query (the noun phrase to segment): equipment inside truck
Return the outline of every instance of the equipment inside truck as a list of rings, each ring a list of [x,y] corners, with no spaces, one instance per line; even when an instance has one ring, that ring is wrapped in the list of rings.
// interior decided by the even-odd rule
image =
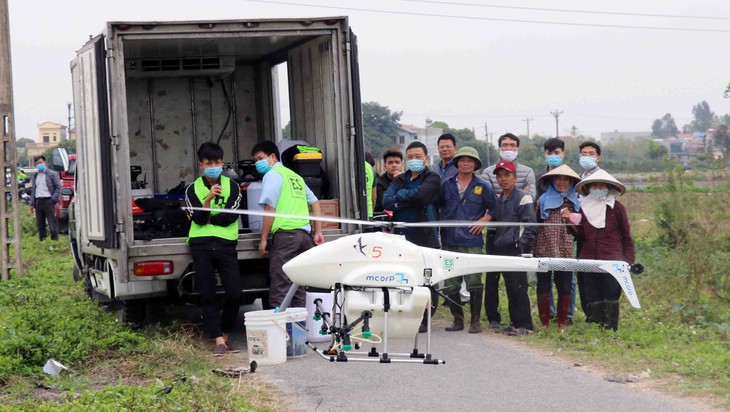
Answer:
[[[285,62],[289,73],[288,86],[292,132],[308,146],[316,147],[318,154],[305,154],[294,161],[295,166],[307,164],[308,182],[321,198],[337,197],[336,190],[330,190],[327,170],[334,170],[335,156],[326,156],[336,148],[328,147],[327,136],[334,136],[336,122],[327,118],[335,115],[334,76],[329,49],[330,35],[317,36],[283,32],[280,36],[257,37],[242,33],[228,37],[207,38],[199,34],[189,37],[182,35],[162,38],[139,36],[123,37],[126,99],[131,173],[130,187],[136,206],[134,217],[134,239],[139,240],[185,236],[185,226],[170,202],[183,200],[174,194],[198,177],[196,150],[205,141],[217,142],[224,149],[226,166],[223,173],[239,182],[248,207],[258,209],[257,200],[252,203],[255,194],[260,192],[260,175],[253,170],[249,151],[256,142],[263,139],[276,140],[280,135],[279,80],[277,65]],[[241,218],[240,233],[261,231],[256,219]]]

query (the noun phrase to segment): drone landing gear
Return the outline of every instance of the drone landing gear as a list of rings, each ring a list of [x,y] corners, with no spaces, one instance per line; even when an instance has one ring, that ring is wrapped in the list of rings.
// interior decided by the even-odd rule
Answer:
[[[330,319],[329,315],[315,299],[316,314],[322,314],[323,330],[327,329],[332,336],[328,350],[320,350],[309,342],[306,343],[312,350],[331,362],[350,362],[405,363],[416,363],[437,365],[445,364],[445,360],[434,359],[430,352],[431,314],[429,309],[427,313],[428,329],[426,334],[427,340],[427,348],[426,353],[419,352],[418,345],[418,334],[416,332],[413,351],[409,353],[392,353],[388,351],[388,318],[390,310],[390,290],[382,287],[383,297],[383,334],[382,339],[378,336],[373,335],[370,331],[370,319],[374,316],[370,310],[363,310],[358,318],[350,323],[343,321],[344,317],[342,313],[343,303],[336,295],[333,307],[334,321]],[[351,351],[353,341],[355,349],[360,349],[360,343],[373,343],[370,351]],[[361,333],[352,334],[353,330],[362,323]],[[343,290],[338,287],[335,294],[342,298]],[[378,352],[375,345],[382,343],[382,352]]]

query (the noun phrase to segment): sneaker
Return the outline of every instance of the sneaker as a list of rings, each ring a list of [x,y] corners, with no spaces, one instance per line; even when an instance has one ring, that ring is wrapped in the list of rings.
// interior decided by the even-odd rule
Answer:
[[[511,336],[521,336],[528,335],[533,333],[533,331],[528,329],[522,328],[515,328],[510,326],[511,330],[505,332]]]
[[[226,349],[228,353],[239,353],[240,351],[238,347],[230,343],[231,342],[226,342],[225,345],[226,345]]]
[[[502,327],[500,323],[496,321],[490,321],[488,325],[488,327],[496,333],[500,332],[502,331]]]
[[[221,356],[226,354],[227,352],[227,348],[226,344],[218,344],[215,348],[213,354],[215,356]]]

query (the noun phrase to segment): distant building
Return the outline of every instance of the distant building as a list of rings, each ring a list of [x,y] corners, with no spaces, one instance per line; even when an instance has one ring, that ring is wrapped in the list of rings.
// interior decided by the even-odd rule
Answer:
[[[409,137],[411,140],[401,146],[405,152],[406,147],[413,141],[420,141],[426,146],[428,153],[428,165],[435,163],[437,160],[441,160],[438,154],[438,146],[437,141],[439,136],[443,135],[443,128],[433,128],[435,127],[420,128],[413,125],[400,125],[400,128],[403,132],[404,143]]]
[[[625,139],[629,140],[639,138],[652,137],[652,131],[642,132],[623,132],[615,131],[613,132],[602,132],[601,135],[600,141],[605,144],[618,139]]]
[[[63,141],[68,140],[67,131],[67,127],[58,123],[47,121],[37,125],[38,127],[38,136],[35,143],[28,143],[27,148],[28,158],[32,161],[33,157],[43,154],[46,150],[58,146]],[[75,140],[75,133],[72,135]]]

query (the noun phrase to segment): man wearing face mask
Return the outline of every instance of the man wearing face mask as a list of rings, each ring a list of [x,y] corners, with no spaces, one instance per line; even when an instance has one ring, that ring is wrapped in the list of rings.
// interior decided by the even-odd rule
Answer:
[[[229,334],[233,331],[240,304],[242,287],[236,248],[238,239],[238,214],[195,210],[191,208],[229,209],[235,210],[240,207],[241,196],[239,185],[228,177],[222,175],[223,157],[223,149],[215,143],[207,142],[201,145],[197,152],[199,161],[198,166],[203,174],[194,181],[186,190],[186,204],[192,221],[187,241],[191,249],[195,271],[195,280],[200,289],[204,328],[215,341],[214,356],[238,352],[228,341]],[[225,295],[222,304],[216,292],[217,280],[215,274],[216,270],[225,291]]]
[[[310,205],[315,216],[321,216],[320,206],[318,199],[300,176],[280,163],[280,155],[276,144],[270,141],[263,141],[255,144],[251,151],[257,171],[264,175],[262,183],[263,189],[258,203],[267,212],[303,217],[264,216],[259,251],[262,256],[269,255],[269,308],[277,308],[283,301],[292,284],[282,269],[283,265],[296,256],[324,242],[320,221],[313,221],[310,226],[309,211]],[[304,307],[306,295],[303,287],[299,287],[291,303],[291,307]],[[269,233],[272,233],[271,246],[267,247],[269,243]],[[312,236],[312,225],[315,231]]]
[[[601,149],[599,145],[594,142],[587,141],[580,144],[579,148],[580,154],[579,163],[583,171],[581,174],[581,179],[584,179],[600,170],[599,164],[601,156]]]
[[[55,205],[59,202],[62,185],[58,174],[54,171],[46,168],[45,157],[41,155],[35,158],[37,172],[33,179],[30,201],[30,212],[35,214],[39,237],[42,242],[47,237],[46,222],[48,223],[48,229],[50,233],[51,240],[58,240],[58,225],[55,212]]]
[[[517,169],[517,179],[515,184],[515,188],[530,195],[532,199],[536,199],[536,181],[535,174],[532,168],[519,164],[516,160],[518,155],[520,142],[518,137],[511,133],[507,133],[499,137],[498,144],[500,151],[500,159],[514,163]],[[494,174],[495,164],[486,168],[482,173],[481,177],[490,184],[497,194],[501,194],[501,189]]]
[[[407,171],[395,177],[384,194],[382,205],[384,209],[394,211],[393,220],[412,223],[419,222],[434,222],[439,220],[439,200],[441,180],[440,176],[427,168],[427,148],[422,142],[413,142],[407,146],[406,155],[406,163]],[[404,234],[407,240],[418,245],[433,248],[440,248],[438,233],[438,227],[421,227],[417,228],[397,228],[397,233]],[[431,313],[433,314],[438,303],[438,295],[432,291]],[[426,313],[418,332],[427,332]]]

